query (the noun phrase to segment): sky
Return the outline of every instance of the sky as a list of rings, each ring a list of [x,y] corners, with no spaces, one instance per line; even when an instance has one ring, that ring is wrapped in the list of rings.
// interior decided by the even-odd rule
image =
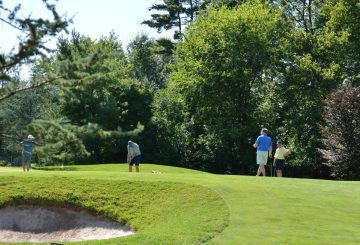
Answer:
[[[73,22],[68,29],[70,31],[74,29],[82,35],[88,36],[95,40],[102,36],[106,36],[112,31],[114,31],[123,44],[123,48],[138,34],[143,32],[154,38],[165,37],[172,37],[173,31],[169,31],[160,34],[154,29],[140,23],[143,21],[150,19],[153,12],[147,10],[153,4],[160,1],[156,0],[58,0],[57,3],[53,0],[57,7],[57,12],[61,15],[65,15],[69,18],[73,17]],[[21,3],[22,9],[19,16],[27,16],[30,14],[35,17],[51,18],[51,13],[47,11],[41,0],[3,0],[3,5],[9,8],[17,3]],[[17,44],[17,37],[20,33],[2,22],[0,22],[0,52],[7,52]],[[49,40],[48,44],[51,48],[55,47],[56,39]]]

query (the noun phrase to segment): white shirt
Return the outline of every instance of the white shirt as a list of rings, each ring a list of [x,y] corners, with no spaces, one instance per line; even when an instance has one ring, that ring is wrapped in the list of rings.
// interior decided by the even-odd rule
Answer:
[[[133,142],[131,146],[129,145],[127,146],[128,152],[128,154],[132,156],[136,156],[141,155],[141,151],[140,150],[139,145]]]

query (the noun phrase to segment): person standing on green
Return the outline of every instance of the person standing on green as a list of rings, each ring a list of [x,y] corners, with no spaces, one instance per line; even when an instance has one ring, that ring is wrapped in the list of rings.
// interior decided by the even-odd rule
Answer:
[[[261,173],[264,176],[266,176],[265,170],[265,166],[268,160],[268,157],[272,158],[272,141],[270,137],[268,135],[268,129],[264,128],[262,128],[260,135],[256,140],[255,145],[254,143],[252,147],[257,148],[257,156],[256,161],[259,166],[258,169],[256,176],[260,176]]]
[[[127,151],[128,151],[127,156],[127,161],[129,165],[129,172],[132,172],[132,167],[135,163],[136,168],[136,172],[139,172],[139,166],[141,159],[141,153],[139,145],[134,142],[130,140],[129,142],[128,140]]]
[[[273,166],[275,167],[277,175],[277,177],[282,177],[283,175],[282,171],[285,165],[285,157],[291,152],[283,146],[283,142],[280,140],[278,140],[277,143],[277,148],[275,152]]]
[[[26,139],[20,142],[19,144],[22,145],[22,165],[24,173],[26,168],[28,173],[30,168],[30,164],[32,153],[32,151],[35,145],[35,141],[34,143],[35,138],[30,134],[29,134]]]

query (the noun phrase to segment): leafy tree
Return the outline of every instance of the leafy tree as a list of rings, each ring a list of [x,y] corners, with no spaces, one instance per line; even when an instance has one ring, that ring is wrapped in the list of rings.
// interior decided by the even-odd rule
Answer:
[[[325,101],[324,111],[323,115],[326,122],[325,127],[322,128],[322,137],[325,149],[321,150],[323,157],[327,160],[326,163],[331,169],[333,176],[340,179],[356,180],[360,180],[360,165],[359,161],[360,157],[360,93],[360,87],[342,86],[337,89],[328,95]]]
[[[327,56],[329,60],[336,59],[340,66],[339,67],[343,73],[343,77],[354,84],[360,84],[360,44],[358,40],[360,39],[360,21],[356,21],[360,19],[360,6],[359,1],[353,0],[338,0],[340,1],[331,0],[329,1],[325,1],[321,6],[321,11],[319,15],[319,22],[325,23],[325,27],[324,27],[326,35],[330,41],[325,40],[323,41],[332,44],[331,39],[335,36],[343,35],[343,42],[336,48],[329,47],[331,55]]]
[[[306,33],[314,33],[318,27],[317,26],[318,19],[319,15],[319,6],[325,1],[317,0],[273,0],[273,4],[277,5],[283,11],[285,18],[296,24],[296,28],[300,28]]]
[[[180,164],[218,172],[240,172],[247,173],[254,154],[251,148],[252,138],[257,132],[259,126],[253,116],[253,112],[258,102],[253,100],[251,87],[254,83],[261,82],[261,75],[264,69],[271,63],[274,44],[277,42],[281,20],[280,14],[276,10],[257,1],[256,3],[245,3],[233,9],[209,9],[207,13],[199,17],[195,23],[190,26],[185,36],[184,43],[179,44],[175,55],[176,61],[174,67],[174,71],[171,75],[168,87],[157,95],[155,103],[154,121],[159,128],[160,141],[165,142],[162,148],[170,154],[176,153],[172,160],[178,160]]]
[[[321,134],[318,125],[323,123],[321,108],[325,97],[333,89],[350,74],[346,69],[348,46],[355,46],[349,37],[352,35],[350,27],[340,28],[340,16],[345,16],[350,8],[341,7],[345,3],[338,4],[320,1],[273,1],[273,5],[282,10],[284,19],[290,26],[279,41],[277,56],[264,75],[265,81],[265,87],[270,89],[268,95],[262,95],[264,103],[258,109],[258,115],[268,115],[270,111],[273,115],[268,117],[269,127],[274,129],[274,135],[288,142],[293,151],[288,163],[295,172],[291,173],[297,176],[320,177],[328,177],[328,168],[322,164],[322,159],[317,149],[322,147]],[[261,85],[257,90],[264,91]],[[356,23],[349,23],[349,27]]]

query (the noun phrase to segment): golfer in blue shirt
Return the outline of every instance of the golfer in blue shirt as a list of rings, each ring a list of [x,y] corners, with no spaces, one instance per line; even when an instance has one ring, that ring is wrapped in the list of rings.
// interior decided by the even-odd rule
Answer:
[[[261,135],[257,138],[255,143],[252,147],[257,148],[257,163],[259,166],[256,176],[260,176],[261,173],[264,176],[266,176],[265,170],[265,166],[269,157],[272,158],[272,142],[271,138],[268,135],[268,129],[264,128],[261,131]]]
[[[27,172],[29,171],[31,158],[32,154],[32,151],[35,145],[34,139],[35,141],[35,139],[30,133],[27,138],[19,143],[21,146],[22,144],[22,161],[23,171],[27,170]]]

